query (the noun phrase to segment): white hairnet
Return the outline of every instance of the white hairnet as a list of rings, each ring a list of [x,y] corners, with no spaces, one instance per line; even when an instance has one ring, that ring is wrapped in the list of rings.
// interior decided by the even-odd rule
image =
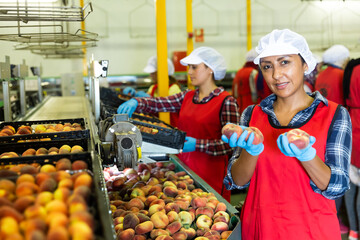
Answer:
[[[157,57],[155,56],[151,56],[148,61],[146,66],[143,71],[147,73],[152,73],[157,71]],[[173,75],[175,70],[174,71],[174,66],[171,60],[169,58],[167,59],[168,65],[168,75]]]
[[[337,65],[342,65],[343,62],[350,57],[350,55],[349,51],[345,46],[341,45],[333,45],[333,46],[327,49],[323,54],[322,59],[323,57],[323,62],[325,63]]]
[[[288,29],[280,30],[277,29],[261,38],[256,49],[257,53],[259,54],[254,60],[254,64],[259,64],[261,58],[269,56],[283,55],[290,54],[300,54],[307,64],[309,69],[304,74],[310,74],[314,69],[316,65],[316,60],[313,56],[304,37]]]
[[[224,78],[226,73],[226,66],[224,57],[218,52],[214,49],[209,47],[199,47],[194,50],[186,57],[180,60],[180,63],[185,66],[189,65],[190,64],[198,64],[203,63],[213,70],[215,80],[220,80]]]
[[[246,62],[253,62],[254,60],[258,55],[258,54],[254,48],[250,50],[246,53]]]

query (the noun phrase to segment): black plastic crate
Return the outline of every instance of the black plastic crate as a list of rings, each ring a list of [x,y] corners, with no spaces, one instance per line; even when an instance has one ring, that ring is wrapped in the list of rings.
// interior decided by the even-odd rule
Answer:
[[[56,132],[46,133],[36,133],[20,135],[4,136],[0,137],[0,143],[17,142],[23,140],[37,139],[50,138],[51,140],[66,139],[84,139],[82,138],[90,139],[90,132],[88,128],[88,125],[84,118],[78,118],[74,119],[67,119],[45,120],[24,121],[10,122],[2,122],[0,125],[0,129],[8,125],[12,126],[16,129],[22,125],[29,126],[44,124],[43,125],[62,123],[60,124],[69,123],[78,123],[82,126],[83,130],[71,131]]]
[[[56,147],[59,148],[64,145],[68,145],[71,147],[75,145],[79,145],[84,148],[84,152],[85,152],[89,150],[89,140],[87,139],[66,139],[68,140],[64,140],[42,141],[31,142],[11,143],[6,143],[0,144],[0,154],[4,153],[5,152],[15,152],[20,155],[26,150],[30,148],[32,148],[36,150],[43,147],[44,148],[48,149],[52,147]],[[25,159],[25,157],[30,157],[28,156],[24,156]],[[46,155],[44,156],[48,156],[50,155]]]

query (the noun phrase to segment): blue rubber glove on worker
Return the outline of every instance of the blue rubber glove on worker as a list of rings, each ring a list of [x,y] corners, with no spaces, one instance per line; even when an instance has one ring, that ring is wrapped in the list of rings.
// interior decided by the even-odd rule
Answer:
[[[135,97],[150,97],[150,95],[143,91],[139,91],[135,93]]]
[[[134,96],[136,92],[137,91],[133,88],[131,87],[127,87],[123,89],[123,94],[126,95]]]
[[[185,137],[184,147],[183,148],[183,152],[191,152],[195,151],[196,147],[196,139],[191,137]]]
[[[136,109],[138,104],[137,100],[133,99],[130,99],[122,104],[118,107],[117,112],[119,114],[128,114],[130,119],[133,113]]]
[[[264,147],[263,143],[262,143],[255,145],[253,143],[255,136],[256,135],[252,132],[249,136],[248,140],[245,140],[248,134],[248,130],[244,130],[246,131],[243,131],[239,138],[237,138],[237,133],[233,133],[229,140],[225,135],[220,136],[222,140],[230,145],[230,147],[240,147],[244,149],[251,155],[256,156],[260,154],[264,149]],[[247,127],[246,126],[240,126],[243,130]]]
[[[299,149],[295,144],[289,142],[287,137],[287,133],[283,134],[282,134],[278,137],[277,142],[278,147],[283,154],[290,157],[294,157],[298,159],[300,161],[308,161],[313,160],[316,155],[316,150],[311,146],[315,143],[316,139],[316,138],[312,136],[310,136],[309,143],[307,147],[303,149]]]

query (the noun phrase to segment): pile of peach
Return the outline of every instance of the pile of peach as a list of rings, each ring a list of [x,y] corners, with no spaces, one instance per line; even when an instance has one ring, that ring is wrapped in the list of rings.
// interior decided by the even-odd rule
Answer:
[[[183,171],[174,173],[175,167],[174,163],[169,163],[158,162],[147,164],[140,163],[137,170],[129,168],[119,172],[116,167],[112,167],[104,169],[104,175],[109,193],[110,205],[112,213],[115,230],[119,239],[125,240],[132,239],[181,240],[192,239],[203,240],[207,239],[214,240],[226,239],[232,232],[229,228],[230,215],[226,210],[226,205],[218,200],[213,193],[204,192],[203,189],[195,188],[193,179]]]
[[[25,239],[94,239],[94,234],[93,230],[95,225],[94,218],[89,212],[89,205],[91,198],[91,192],[93,181],[92,177],[86,169],[88,164],[84,161],[79,160],[72,163],[69,159],[61,159],[55,165],[47,164],[41,166],[38,164],[22,164],[9,166],[5,169],[0,169],[0,239],[6,240]],[[67,171],[66,170],[76,169],[79,171],[73,172]]]
[[[16,131],[13,126],[9,125],[3,127],[0,131],[0,136],[5,136],[20,135],[36,133],[50,133],[55,132],[72,131],[83,130],[83,127],[78,123],[66,123],[62,124],[58,123],[60,124],[50,124],[46,125],[40,124],[41,125],[36,125],[34,129],[32,127],[24,125],[20,126]]]
[[[162,127],[166,128],[170,128],[168,126],[161,122],[154,122],[145,120],[141,120],[135,117],[132,118],[132,119],[137,121],[146,123]]]
[[[73,145],[75,146],[71,147],[68,145],[62,145],[60,148],[54,147],[47,149],[43,147],[39,148],[36,150],[32,148],[30,148],[24,151],[21,155],[22,156],[31,156],[50,155],[62,154],[79,153],[84,152],[84,149],[79,145]],[[5,158],[20,157],[18,156],[20,155],[15,152],[5,152],[0,155],[0,158]]]

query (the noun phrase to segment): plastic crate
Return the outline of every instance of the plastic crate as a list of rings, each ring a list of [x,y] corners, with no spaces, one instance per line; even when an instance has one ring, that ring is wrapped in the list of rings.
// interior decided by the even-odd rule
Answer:
[[[21,140],[39,139],[46,138],[50,138],[51,140],[66,139],[80,139],[84,138],[89,139],[90,137],[90,132],[87,126],[87,124],[83,118],[77,118],[75,119],[68,119],[46,120],[25,121],[11,122],[2,122],[0,125],[0,129],[7,125],[13,126],[16,129],[23,125],[27,126],[31,126],[43,124],[45,125],[50,124],[55,124],[62,123],[60,124],[69,123],[78,123],[82,126],[83,130],[71,131],[58,132],[46,133],[36,133],[20,135],[4,136],[0,137],[0,143],[17,142]]]
[[[154,118],[150,118],[139,115],[135,116],[142,120],[145,120],[164,124],[168,127],[163,127],[152,124],[139,121],[132,119],[129,121],[140,129],[142,135],[143,141],[172,148],[178,149],[182,149],[185,141],[186,134],[187,133],[175,128],[170,125],[163,122],[158,119]],[[157,132],[149,133],[142,131],[141,126],[157,130]]]

